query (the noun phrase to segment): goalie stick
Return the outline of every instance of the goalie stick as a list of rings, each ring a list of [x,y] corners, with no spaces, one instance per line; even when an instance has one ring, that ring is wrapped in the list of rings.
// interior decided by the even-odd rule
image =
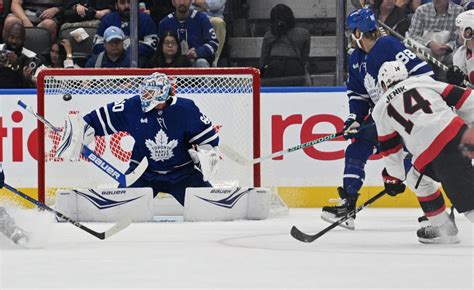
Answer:
[[[68,222],[90,234],[102,240],[106,239],[124,229],[131,224],[131,220],[129,217],[125,217],[118,222],[113,226],[104,232],[99,232],[95,231],[72,219],[53,209],[45,204],[31,197],[11,186],[5,183],[4,186],[6,188],[10,191],[34,204],[39,207],[48,211],[54,214],[58,217]]]
[[[229,146],[225,144],[220,144],[219,148],[224,154],[235,162],[243,166],[249,166],[255,164],[284,155],[288,153],[296,151],[311,146],[327,141],[334,139],[340,136],[344,135],[345,131],[341,131],[325,136],[321,137],[317,139],[288,148],[274,153],[251,160],[246,158]],[[375,125],[373,122],[369,124],[364,126],[359,127],[358,131],[371,127]]]
[[[148,166],[148,160],[145,156],[138,165],[131,173],[125,174],[121,172],[111,164],[96,154],[84,144],[81,154],[97,167],[119,183],[121,187],[122,186],[127,187],[135,183],[138,178],[144,173]],[[30,113],[36,118],[44,124],[51,129],[56,132],[60,132],[61,129],[53,125],[42,116],[41,116],[34,111],[32,107],[26,104],[19,99],[18,100],[18,105]]]
[[[385,189],[368,200],[361,206],[351,211],[345,216],[341,218],[324,229],[316,234],[312,235],[304,233],[295,226],[292,227],[290,232],[291,236],[297,240],[302,241],[300,242],[310,243],[314,241],[329,231],[343,223],[350,218],[363,209],[371,204],[375,201],[382,197],[386,193]]]

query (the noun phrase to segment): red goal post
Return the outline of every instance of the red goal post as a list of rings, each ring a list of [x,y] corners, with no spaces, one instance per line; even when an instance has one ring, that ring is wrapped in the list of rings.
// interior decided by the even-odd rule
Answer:
[[[199,107],[212,121],[220,136],[220,143],[225,144],[249,159],[258,158],[260,154],[260,81],[259,71],[254,68],[196,68],[140,69],[122,68],[120,69],[44,69],[38,76],[38,95],[37,112],[57,127],[62,127],[67,112],[85,114],[101,106],[138,94],[138,85],[143,77],[157,71],[167,74],[172,82],[176,96],[193,99]],[[83,159],[78,162],[69,162],[54,157],[59,135],[38,122],[38,132],[45,132],[38,135],[38,197],[40,201],[45,201],[48,194],[53,194],[56,188],[111,186],[116,184],[107,175]],[[89,147],[124,173],[127,168],[134,140],[125,132],[119,132],[106,138],[98,137]],[[260,186],[260,163],[247,168],[234,162],[224,155],[219,165],[219,171],[213,182],[218,184],[229,183],[251,186]],[[62,98],[66,94],[71,94],[72,100],[67,102]]]

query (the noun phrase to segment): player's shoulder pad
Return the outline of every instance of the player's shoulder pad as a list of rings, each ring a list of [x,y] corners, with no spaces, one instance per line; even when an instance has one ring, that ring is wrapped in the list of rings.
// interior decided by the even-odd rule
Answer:
[[[366,53],[360,49],[356,48],[350,55],[349,59],[349,63],[351,70],[353,66],[353,64],[359,63],[364,57]]]
[[[186,110],[195,110],[197,107],[193,100],[185,98],[178,97],[174,96],[174,99],[172,103],[172,106],[174,106],[185,109]]]
[[[400,46],[403,44],[398,39],[390,35],[386,35],[388,36],[383,36],[379,38],[378,42],[381,48],[391,47],[391,48]]]
[[[127,99],[125,99],[125,109],[128,110],[134,110],[131,108],[139,108],[141,111],[141,102],[139,94],[134,96]]]

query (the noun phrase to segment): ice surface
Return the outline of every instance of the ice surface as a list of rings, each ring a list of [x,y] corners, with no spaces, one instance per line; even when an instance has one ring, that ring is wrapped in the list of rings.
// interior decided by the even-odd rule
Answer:
[[[462,243],[454,245],[425,245],[416,240],[417,219],[421,209],[364,209],[356,219],[356,231],[336,228],[311,244],[305,244],[293,239],[288,233],[292,225],[296,225],[303,231],[316,232],[329,225],[319,219],[320,209],[292,209],[289,216],[262,221],[214,222],[189,223],[175,222],[159,222],[135,224],[107,240],[101,241],[69,224],[53,224],[47,241],[42,249],[22,249],[5,240],[0,240],[0,289],[21,288],[37,289],[44,288],[48,289],[93,288],[97,289],[138,288],[238,288],[294,288],[319,289],[325,288],[378,289],[394,288],[405,289],[474,289],[474,268],[473,225],[462,215],[456,215]],[[111,224],[86,223],[95,230],[106,230]]]

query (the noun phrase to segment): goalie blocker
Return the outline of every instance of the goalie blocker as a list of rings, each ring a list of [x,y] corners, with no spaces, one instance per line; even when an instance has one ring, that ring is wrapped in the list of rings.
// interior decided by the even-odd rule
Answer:
[[[57,190],[56,209],[75,220],[83,222],[114,222],[127,215],[133,222],[146,222],[153,221],[154,216],[160,214],[153,211],[153,193],[151,188],[115,188],[111,189],[85,189]],[[225,187],[210,188],[187,188],[184,209],[184,221],[226,221],[242,219],[258,220],[267,219],[271,215],[272,192],[269,188]]]

